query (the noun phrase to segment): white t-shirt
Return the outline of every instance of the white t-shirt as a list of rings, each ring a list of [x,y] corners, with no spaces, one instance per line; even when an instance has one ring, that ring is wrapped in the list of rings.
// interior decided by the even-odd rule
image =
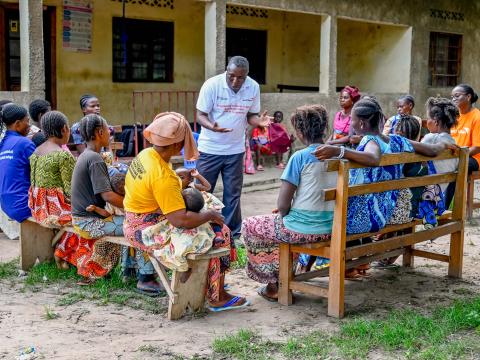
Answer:
[[[236,93],[227,86],[226,72],[209,79],[204,83],[200,91],[196,106],[198,110],[208,114],[208,118],[213,123],[217,122],[219,127],[233,129],[233,131],[226,133],[214,132],[208,129],[202,128],[198,141],[198,148],[200,152],[216,155],[231,155],[245,152],[245,133],[247,126],[247,113],[260,113],[260,91],[258,83],[248,76],[239,91]]]
[[[422,140],[422,143],[433,144],[442,143],[451,144],[455,144],[455,141],[451,135],[447,133],[430,133],[426,134]],[[436,170],[437,174],[441,174],[456,171],[458,167],[458,159],[449,159],[445,160],[441,160],[433,161],[433,164]],[[439,185],[444,193],[448,185],[449,184],[445,183]]]

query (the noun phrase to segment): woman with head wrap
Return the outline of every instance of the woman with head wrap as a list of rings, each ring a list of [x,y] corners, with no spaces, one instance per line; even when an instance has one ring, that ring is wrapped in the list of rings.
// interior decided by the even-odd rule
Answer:
[[[132,162],[126,177],[124,206],[125,212],[124,233],[129,242],[138,249],[152,252],[165,266],[184,272],[188,276],[188,265],[185,259],[188,253],[206,252],[212,246],[215,233],[210,229],[209,221],[223,225],[223,216],[214,210],[209,210],[198,213],[187,211],[182,194],[181,181],[173,170],[170,161],[171,157],[180,153],[183,147],[185,159],[194,160],[199,157],[191,130],[187,121],[182,115],[175,113],[160,113],[144,131],[144,136],[153,146],[140,152]],[[209,303],[213,311],[238,308],[248,304],[245,298],[229,295],[224,289],[224,273],[228,269],[230,258],[212,259],[210,263],[207,293]],[[224,242],[221,246],[230,247],[230,236],[228,228],[224,227]]]
[[[35,146],[32,141],[26,138],[30,127],[28,114],[26,109],[14,103],[10,103],[2,106],[0,112],[0,206],[4,212],[11,218],[19,222],[22,222],[32,215],[28,205],[28,192],[30,185],[30,169],[29,158],[35,150]]]
[[[340,94],[339,103],[342,110],[336,113],[333,124],[333,134],[327,142],[327,144],[334,145],[340,145],[348,143],[355,138],[353,129],[351,126],[351,111],[353,106],[360,98],[360,93],[358,88],[354,86],[347,86],[341,90]],[[355,143],[359,141],[351,141]]]

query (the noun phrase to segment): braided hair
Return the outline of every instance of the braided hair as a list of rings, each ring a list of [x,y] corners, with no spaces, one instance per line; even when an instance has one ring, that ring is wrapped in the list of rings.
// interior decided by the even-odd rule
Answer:
[[[62,113],[58,111],[50,111],[45,114],[41,119],[41,126],[42,130],[46,137],[46,138],[50,138],[55,137],[60,139],[63,137],[62,130],[68,123],[67,117]]]
[[[426,106],[427,114],[429,118],[438,121],[445,127],[449,129],[453,127],[456,123],[459,116],[459,111],[458,109],[451,100],[444,98],[437,98],[431,97],[426,101]]]
[[[80,120],[80,134],[85,142],[95,140],[95,131],[102,128],[106,123],[105,119],[99,115],[93,114],[88,114]]]
[[[383,124],[385,118],[381,107],[377,100],[373,97],[369,96],[368,97],[364,97],[354,104],[352,111],[358,118],[365,121],[369,124],[370,128],[374,129],[378,128],[380,124]]]
[[[416,118],[410,115],[405,114],[401,114],[399,119],[395,125],[394,129],[394,133],[398,134],[410,140],[416,140],[418,137],[421,130],[419,122]]]
[[[291,123],[295,130],[302,134],[304,139],[312,143],[323,142],[324,137],[328,129],[328,116],[327,111],[323,105],[305,105],[297,108],[291,117]]]
[[[41,99],[37,99],[37,100],[32,101],[29,106],[29,113],[32,120],[36,122],[40,122],[40,117],[51,110],[51,106],[49,102],[45,100]]]
[[[80,107],[82,110],[83,111],[86,107],[90,99],[96,99],[98,98],[94,95],[90,94],[85,94],[80,97]]]

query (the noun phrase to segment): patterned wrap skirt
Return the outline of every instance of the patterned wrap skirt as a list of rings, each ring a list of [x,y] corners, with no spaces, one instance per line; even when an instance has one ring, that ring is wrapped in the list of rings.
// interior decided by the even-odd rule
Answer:
[[[174,268],[180,271],[186,271],[184,257],[197,247],[204,252],[210,249],[214,235],[210,228],[208,232],[205,228],[210,224],[205,224],[195,229],[182,229],[173,227],[166,219],[164,215],[156,212],[141,214],[125,212],[124,231],[125,236],[132,246],[142,251],[153,253],[158,258],[161,263],[170,268]],[[231,255],[224,257],[211,259],[209,265],[207,287],[207,297],[210,302],[215,302],[219,300],[220,290],[220,280],[222,275],[229,269],[231,259],[236,257],[236,253],[231,248],[230,230],[225,225],[222,229],[223,244],[213,244],[214,247],[223,247],[231,249]],[[204,235],[211,232],[208,244],[210,245],[206,246],[207,241]],[[191,244],[188,244],[188,239],[192,239]],[[177,244],[177,239],[181,242]]]
[[[307,243],[330,240],[331,234],[301,234],[287,229],[284,225],[281,216],[277,214],[270,214],[250,217],[244,220],[242,226],[242,232],[247,252],[247,275],[252,279],[261,283],[274,283],[278,282],[279,274],[279,244],[282,243],[296,244],[301,243]]]
[[[71,205],[67,201],[61,188],[53,188],[35,187],[31,186],[29,190],[29,194],[28,205],[32,212],[32,216],[37,223],[47,227],[56,226],[60,227],[70,225],[72,220],[71,211]]]

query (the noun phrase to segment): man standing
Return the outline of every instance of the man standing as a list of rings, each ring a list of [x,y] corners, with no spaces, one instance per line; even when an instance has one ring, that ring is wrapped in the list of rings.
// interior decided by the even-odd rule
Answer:
[[[248,123],[253,126],[268,126],[273,119],[264,112],[260,117],[260,91],[258,83],[248,76],[249,64],[246,58],[239,56],[233,56],[227,66],[226,72],[208,79],[203,85],[200,91],[197,103],[197,119],[202,128],[198,142],[200,156],[197,162],[197,169],[212,185],[211,192],[213,192],[220,172],[222,174],[223,188],[223,202],[225,206],[223,213],[226,225],[231,229],[233,237],[239,237],[242,219],[241,214],[240,199],[243,182],[243,160],[245,149],[245,135]]]

